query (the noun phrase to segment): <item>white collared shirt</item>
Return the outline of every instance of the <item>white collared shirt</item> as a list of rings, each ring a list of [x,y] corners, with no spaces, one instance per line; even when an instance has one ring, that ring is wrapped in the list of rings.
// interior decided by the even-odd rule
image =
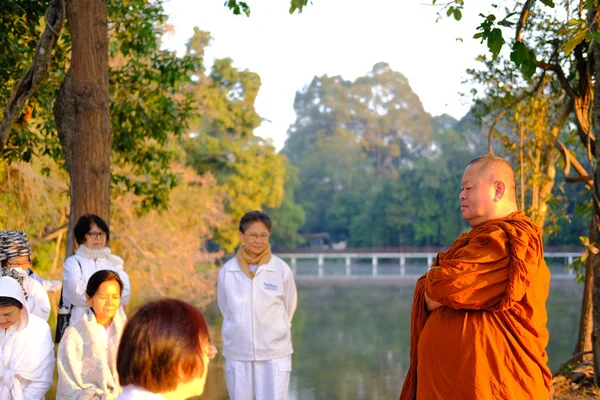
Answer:
[[[142,388],[132,385],[128,385],[123,388],[122,392],[118,396],[117,400],[165,400],[165,398],[159,394],[152,393]]]
[[[284,357],[293,353],[290,327],[297,303],[297,293],[292,270],[285,262],[276,256],[272,256],[270,261],[256,270],[255,278],[251,280],[240,267],[235,256],[220,269],[218,283],[218,304],[224,319],[222,327],[223,355],[226,359],[245,361],[255,361],[270,360]]]

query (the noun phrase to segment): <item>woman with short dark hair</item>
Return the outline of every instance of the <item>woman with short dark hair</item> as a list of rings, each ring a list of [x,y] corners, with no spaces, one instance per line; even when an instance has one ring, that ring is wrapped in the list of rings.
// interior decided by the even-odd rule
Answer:
[[[66,330],[59,346],[57,358],[58,374],[57,399],[111,400],[116,398],[120,392],[120,388],[116,366],[117,351],[124,326],[124,321],[119,318],[114,318],[120,308],[120,298],[123,287],[123,283],[116,272],[108,270],[102,270],[93,274],[88,281],[86,291],[86,296],[89,308],[84,317]]]
[[[180,300],[170,299],[161,299],[144,304],[127,322],[118,351],[117,368],[123,390],[118,398],[120,400],[165,399],[179,400],[201,395],[205,386],[211,349],[208,328],[202,314],[193,306]]]
[[[254,398],[266,400],[286,400],[292,366],[291,322],[296,308],[297,295],[293,272],[283,260],[271,254],[269,239],[272,226],[271,219],[262,211],[250,211],[242,217],[239,224],[240,239],[243,244],[233,258],[223,265],[219,273],[218,284],[218,304],[223,316],[222,335],[227,384],[230,400],[253,400]]]
[[[75,255],[69,257],[65,260],[63,278],[63,306],[71,309],[70,326],[83,318],[88,308],[88,302],[86,296],[86,289],[89,278],[96,272],[102,270],[110,270],[118,274],[122,282],[121,305],[129,304],[130,297],[130,285],[129,278],[123,267],[123,260],[119,257],[112,254],[108,245],[110,237],[110,231],[107,223],[97,215],[91,214],[85,214],[79,219],[74,228],[75,239],[79,245]],[[122,318],[124,324],[125,316],[122,306],[116,318]]]

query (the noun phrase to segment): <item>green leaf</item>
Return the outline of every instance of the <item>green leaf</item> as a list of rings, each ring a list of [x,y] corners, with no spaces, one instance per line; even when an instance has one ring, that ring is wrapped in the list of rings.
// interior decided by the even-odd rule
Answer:
[[[576,35],[565,43],[563,47],[564,47],[564,51],[566,56],[567,56],[573,51],[575,47],[581,43],[585,38],[587,32],[588,31],[584,29],[580,31],[576,34]]]
[[[573,18],[566,23],[567,26],[578,26],[584,24],[585,24],[585,20],[581,19],[577,19]]]
[[[446,14],[448,18],[451,14],[453,14],[455,8],[452,6],[448,8]]]
[[[482,32],[480,32],[476,33],[473,37],[475,39],[477,39],[482,38],[483,34]]]
[[[499,28],[495,28],[491,30],[491,31],[488,37],[487,42],[488,47],[492,54],[494,58],[497,57],[503,46],[505,42],[504,38],[503,38],[501,30]]]
[[[541,0],[541,2],[545,5],[550,7],[553,8],[555,7],[554,1],[552,0]]]
[[[460,9],[456,8],[454,11],[454,17],[456,21],[460,21],[462,17],[462,13],[461,13]]]
[[[600,32],[596,31],[592,32],[588,32],[586,35],[586,38],[590,40],[592,40],[598,43],[600,43]]]
[[[512,50],[510,54],[510,60],[514,62],[518,68],[521,64],[522,64],[526,57],[526,54],[527,50],[525,46],[522,42],[515,42],[515,43]]]

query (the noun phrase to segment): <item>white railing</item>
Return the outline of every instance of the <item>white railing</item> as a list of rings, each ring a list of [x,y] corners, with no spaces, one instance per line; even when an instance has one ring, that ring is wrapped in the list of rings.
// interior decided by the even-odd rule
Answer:
[[[398,259],[399,276],[406,276],[406,270],[407,260],[414,259],[427,260],[424,266],[430,267],[438,253],[320,253],[316,252],[314,253],[279,253],[276,255],[285,260],[289,260],[295,275],[297,275],[298,259],[313,259],[317,261],[318,270],[317,275],[319,278],[325,276],[324,270],[325,266],[325,260],[345,260],[345,276],[352,277],[352,260],[365,259],[371,259],[372,270],[371,276],[378,277],[378,267],[380,259]],[[581,257],[581,253],[569,252],[549,252],[544,254],[545,260],[554,259],[563,259],[565,265],[572,264],[575,258]],[[573,270],[569,269],[565,275],[570,277],[574,276]]]

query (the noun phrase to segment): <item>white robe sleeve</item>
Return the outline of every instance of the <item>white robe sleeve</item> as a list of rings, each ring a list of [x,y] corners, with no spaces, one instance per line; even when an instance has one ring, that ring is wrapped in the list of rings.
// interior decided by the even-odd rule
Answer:
[[[226,272],[226,268],[224,265],[219,272],[217,287],[217,297],[218,305],[222,315],[224,318],[228,315],[228,311],[226,299],[225,278]]]
[[[131,293],[130,280],[128,274],[122,269],[118,271],[116,271],[121,279],[123,283],[123,287],[121,295],[121,299],[120,301],[122,305],[127,305],[130,301]]]
[[[87,282],[85,282],[82,272],[83,265],[80,265],[74,255],[66,259],[64,264],[63,281],[63,301],[68,305],[83,307],[87,307],[88,305],[85,295]]]
[[[55,360],[54,355],[54,347],[49,326],[45,321],[39,319],[35,325],[30,321],[31,329],[28,335],[29,337],[26,343],[26,349],[21,349],[30,355],[27,365],[23,365],[14,373],[29,381],[31,382],[23,388],[23,400],[40,400],[44,399],[46,393],[52,384],[53,378]],[[30,316],[31,320],[35,317]]]
[[[297,291],[293,274],[293,271],[286,265],[284,280],[284,301],[289,319],[290,325],[294,315],[297,305]]]
[[[38,316],[46,321],[48,320],[51,312],[51,306],[49,298],[46,292],[38,281],[30,277],[29,276],[30,282],[31,292],[27,295],[33,300],[32,305],[33,303],[32,309],[29,311],[33,314]]]

